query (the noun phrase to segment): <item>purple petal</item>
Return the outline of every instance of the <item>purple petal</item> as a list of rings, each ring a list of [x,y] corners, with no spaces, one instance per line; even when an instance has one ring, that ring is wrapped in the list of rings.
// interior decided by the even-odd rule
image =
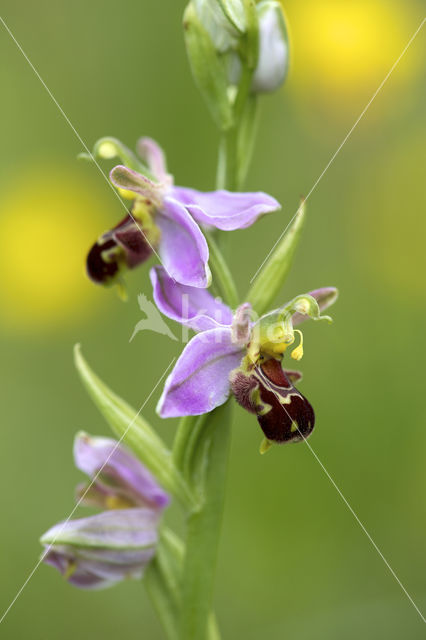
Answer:
[[[338,296],[338,290],[334,287],[324,287],[319,289],[311,291],[307,294],[318,300],[317,301],[321,312],[333,304],[336,300]],[[292,317],[292,321],[294,326],[295,326],[309,319],[309,316],[298,313],[295,313]]]
[[[149,505],[160,510],[169,504],[169,497],[162,489],[151,474],[134,455],[129,452],[123,445],[112,439],[100,437],[91,437],[84,433],[78,433],[74,443],[74,457],[76,466],[91,478],[96,478],[95,485],[99,492],[106,491],[107,497],[111,496],[128,503],[137,506]],[[93,497],[89,495],[89,500]]]
[[[55,525],[44,534],[41,539],[42,544],[51,545],[65,545],[77,548],[103,548],[106,552],[126,549],[133,550],[146,549],[156,544],[157,538],[157,529],[159,518],[159,511],[148,508],[134,508],[106,511],[89,517],[61,522]]]
[[[130,510],[110,511],[87,518],[61,523],[53,527],[42,537],[41,541],[46,550],[42,557],[44,562],[53,566],[63,574],[70,583],[81,588],[91,589],[104,588],[128,577],[139,578],[148,563],[154,556],[157,538],[158,513],[150,509],[128,509]]]
[[[172,198],[165,197],[162,210],[156,213],[156,223],[161,231],[161,240],[159,246],[159,253],[164,267],[171,278],[182,284],[204,288],[209,285],[210,273],[208,266],[208,259],[209,255],[207,243],[199,227],[182,205]]]
[[[160,182],[166,181],[169,177],[167,173],[167,167],[164,153],[160,146],[152,139],[148,137],[143,137],[138,140],[136,148],[139,155],[147,164],[149,169]]]
[[[180,284],[168,276],[164,268],[157,266],[150,269],[150,276],[153,287],[153,296],[158,309],[166,316],[197,331],[204,331],[220,326],[230,326],[232,322],[232,312],[228,306],[221,302],[219,298],[214,298],[207,290]]]
[[[181,187],[175,187],[172,191],[174,197],[186,206],[188,210],[197,222],[224,230],[232,230],[246,228],[253,224],[259,216],[280,209],[280,204],[272,197],[262,192],[248,193],[234,193],[226,191],[203,192]]]
[[[230,328],[216,328],[196,335],[186,346],[166,382],[164,390],[157,407],[157,411],[162,418],[189,415],[200,415],[211,411],[225,402],[230,392],[229,375],[232,370],[238,367],[244,354],[240,347],[232,343],[232,333]]]
[[[116,187],[136,193],[157,203],[161,202],[161,200],[164,190],[164,186],[160,184],[155,183],[141,174],[122,165],[118,165],[112,169],[109,175],[112,183]]]
[[[62,575],[67,577],[68,582],[74,586],[84,589],[102,589],[116,584],[117,580],[106,580],[95,573],[90,572],[87,568],[83,568],[75,563],[74,556],[66,547],[56,550],[52,548],[46,547],[46,553],[42,557],[44,563],[57,569]]]

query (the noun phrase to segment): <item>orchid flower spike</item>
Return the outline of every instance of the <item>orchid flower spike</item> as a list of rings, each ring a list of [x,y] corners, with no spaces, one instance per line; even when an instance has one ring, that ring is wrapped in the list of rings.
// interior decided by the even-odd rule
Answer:
[[[253,322],[250,314],[251,308],[248,303],[241,305],[235,313],[207,291],[200,292],[195,289],[174,284],[161,267],[151,269],[154,299],[161,312],[198,332],[185,347],[166,383],[157,408],[159,415],[164,418],[207,413],[225,402],[232,392],[239,404],[250,412],[255,414],[268,442],[281,443],[307,438],[314,428],[315,416],[310,403],[293,385],[301,379],[301,372],[283,369],[282,361],[287,350],[291,347],[293,358],[299,360],[303,354],[301,344],[294,348],[295,337],[302,333],[293,327],[310,318],[315,320],[331,318],[321,315],[321,311],[334,303],[337,297],[337,290],[331,287],[318,289],[296,298],[282,307]]]
[[[88,485],[79,485],[76,496],[79,504],[104,507],[109,510],[93,516],[76,520],[68,520],[52,527],[42,536],[41,541],[45,548],[41,561],[56,568],[72,585],[85,589],[97,589],[109,587],[126,578],[140,579],[145,568],[155,554],[158,537],[158,527],[163,509],[169,504],[170,499],[147,469],[122,445],[113,439],[90,436],[82,432],[76,435],[74,446],[75,465],[87,474],[91,480]]]
[[[137,267],[155,253],[159,259],[170,278],[179,283],[199,288],[208,287],[211,279],[208,263],[209,254],[206,240],[199,225],[228,231],[249,227],[262,215],[279,209],[280,205],[274,198],[262,192],[250,193],[236,193],[223,190],[211,192],[201,192],[188,188],[174,186],[172,176],[167,172],[165,158],[162,149],[150,138],[141,138],[137,145],[139,156],[146,162],[148,177],[141,172],[123,165],[115,166],[110,173],[110,179],[121,195],[132,201],[129,212],[123,220],[100,237],[90,250],[87,259],[87,273],[94,283],[106,285],[119,283],[123,271]],[[133,166],[144,167],[121,143],[112,139],[105,139],[95,147],[98,157],[109,158],[117,156]]]

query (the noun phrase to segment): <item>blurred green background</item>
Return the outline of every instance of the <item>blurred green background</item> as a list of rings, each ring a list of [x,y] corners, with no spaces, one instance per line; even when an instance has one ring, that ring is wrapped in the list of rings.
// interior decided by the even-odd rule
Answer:
[[[425,124],[425,29],[419,34],[308,201],[309,219],[293,270],[281,300],[322,285],[338,285],[341,294],[332,325],[306,326],[303,391],[315,407],[318,425],[309,443],[420,608],[426,611],[425,556],[426,417],[424,375],[426,342],[424,174]],[[112,292],[89,285],[84,276],[84,253],[99,233],[123,216],[119,203],[95,168],[74,159],[83,148],[4,27],[0,23],[1,153],[0,166],[0,256],[2,437],[0,451],[2,499],[0,607],[6,609],[34,567],[40,554],[39,535],[72,511],[74,486],[82,477],[73,467],[71,449],[76,430],[108,435],[108,429],[81,388],[72,364],[72,345],[79,341],[90,364],[118,392],[139,408],[180,346],[161,335],[141,333],[128,342],[140,314],[136,294],[151,291],[146,267],[129,275],[130,300],[123,305]],[[305,444],[276,448],[262,458],[258,453],[261,434],[254,418],[236,406],[227,499],[216,587],[216,607],[225,638],[266,639],[392,639],[425,637],[422,620]],[[37,1],[2,0],[1,15],[84,141],[90,146],[102,135],[115,135],[131,147],[139,135],[151,135],[165,147],[176,183],[206,189],[214,186],[217,135],[191,79],[180,30],[184,2],[147,0]],[[307,194],[424,17],[424,3],[413,0],[285,0],[292,39],[292,69],[284,90],[263,100],[258,142],[246,188],[267,190],[283,203],[283,210],[232,236],[232,263],[242,296],[250,279],[297,208],[300,195]],[[133,581],[104,592],[84,593],[71,587],[52,569],[43,565],[35,572],[0,627],[4,638],[163,638],[143,587]],[[154,411],[159,390],[144,411],[168,442],[174,437],[175,420],[160,422]]]

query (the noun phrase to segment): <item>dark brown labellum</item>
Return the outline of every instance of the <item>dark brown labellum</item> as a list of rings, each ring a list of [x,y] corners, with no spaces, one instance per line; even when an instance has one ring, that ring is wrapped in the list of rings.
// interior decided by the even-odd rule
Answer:
[[[294,386],[278,360],[272,358],[258,365],[250,372],[245,373],[241,370],[234,371],[231,376],[231,387],[238,402],[247,410],[257,415],[258,421],[267,439],[277,443],[293,442],[302,440],[310,435],[314,427],[315,417],[313,409],[308,401]]]
[[[90,250],[87,259],[87,272],[91,280],[98,284],[110,284],[124,266],[131,269],[146,261],[152,253],[152,249],[143,233],[143,230],[132,217],[129,213],[118,225],[111,230],[103,234]]]

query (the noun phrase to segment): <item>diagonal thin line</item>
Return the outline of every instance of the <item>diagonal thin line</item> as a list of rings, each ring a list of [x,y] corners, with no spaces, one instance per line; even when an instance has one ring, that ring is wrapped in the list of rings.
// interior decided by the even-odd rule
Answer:
[[[176,359],[176,357],[174,357],[169,364],[131,421],[127,426],[124,432],[108,456],[103,464],[92,479],[84,492],[79,499],[67,518],[62,524],[62,526],[53,540],[44,551],[38,561],[17,593],[3,614],[0,619],[0,624],[2,623],[22,593],[25,588],[32,578],[53,546],[56,540],[63,530],[91,488],[114,453],[121,443],[139,415]]]
[[[400,587],[410,602],[421,618],[425,624],[426,620],[421,611],[399,578],[372,537],[334,480],[307,439],[300,430],[297,423],[293,419],[285,407],[280,400],[280,396],[270,384],[268,379],[262,374],[262,379],[269,391],[273,393],[290,420],[296,427],[299,434],[320,466],[332,485],[335,489],[354,518],[390,572],[393,577]]]
[[[65,120],[97,168],[108,185],[112,190],[114,194],[133,221],[143,237],[170,277],[171,277],[154,247],[152,245],[138,222],[133,216],[131,212],[123,202],[117,192],[109,181],[108,177],[104,173],[98,162],[82,138],[45,82],[23,49],[2,17],[0,15],[0,21],[34,73]]]
[[[410,46],[421,30],[426,20],[426,18],[424,18],[387,74],[347,134],[331,158],[322,172],[317,179],[304,200],[305,203],[312,194],[342,149],[365,114],[401,60]],[[282,238],[301,209],[299,207],[263,261],[251,279],[249,284],[252,284]]]

